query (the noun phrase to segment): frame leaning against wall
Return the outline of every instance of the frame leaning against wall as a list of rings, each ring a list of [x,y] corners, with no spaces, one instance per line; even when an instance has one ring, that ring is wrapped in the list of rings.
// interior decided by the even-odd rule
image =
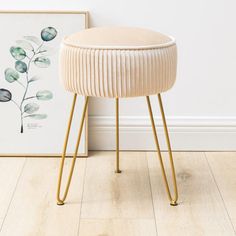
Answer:
[[[23,11],[5,10],[4,11],[0,10],[0,15],[5,14],[56,14],[79,14],[84,16],[84,27],[85,29],[89,27],[89,12],[87,11],[41,11],[27,10]],[[0,151],[0,157],[40,157],[44,158],[49,157],[61,157],[61,152],[43,153],[38,153],[36,154],[32,152],[33,153],[5,153],[1,152],[1,148]],[[79,152],[78,155],[80,157],[87,157],[88,155],[88,114],[86,113],[84,129],[84,134],[85,138],[84,143],[84,150],[83,152]],[[64,135],[66,134],[67,119],[64,125]],[[72,152],[69,152],[67,156],[69,157],[73,156]],[[63,142],[65,136],[61,136],[63,137],[60,137]],[[72,104],[68,104],[69,107]]]

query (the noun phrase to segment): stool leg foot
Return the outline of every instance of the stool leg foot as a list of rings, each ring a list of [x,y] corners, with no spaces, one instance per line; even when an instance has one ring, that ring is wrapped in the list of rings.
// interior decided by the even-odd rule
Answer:
[[[65,186],[65,191],[62,198],[60,196],[61,185],[63,172],[64,165],[66,154],[67,146],[70,132],[73,115],[77,97],[77,93],[76,95],[75,93],[73,101],[70,115],[69,119],[68,126],[64,143],[63,153],[62,154],[60,168],[58,180],[57,195],[57,205],[64,205],[64,202],[67,196],[69,189],[73,173],[77,155],[79,146],[85,118],[88,105],[88,97],[85,98],[85,102],[82,115],[79,131],[77,140],[75,150],[73,157],[69,174],[67,181],[66,188]]]
[[[173,199],[170,203],[171,206],[177,206],[179,204],[175,201]]]
[[[121,173],[121,171],[119,167],[119,98],[116,98],[116,168],[115,173]]]
[[[61,206],[64,205],[64,202],[63,202],[59,200],[57,200],[57,205]]]
[[[177,205],[178,195],[177,185],[175,171],[172,153],[169,137],[166,121],[160,93],[159,95],[158,93],[158,99],[161,112],[166,140],[168,148],[169,157],[171,169],[173,185],[174,193],[174,197],[172,197],[168,183],[168,182],[163,161],[162,158],[160,147],[155,126],[151,105],[149,96],[146,97],[150,117],[156,146],[157,151],[161,167],[163,177],[167,193],[170,203],[171,206],[175,206]]]

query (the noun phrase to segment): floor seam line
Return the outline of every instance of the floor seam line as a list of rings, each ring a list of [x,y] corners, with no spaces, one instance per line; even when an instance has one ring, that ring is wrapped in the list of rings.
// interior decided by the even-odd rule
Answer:
[[[148,177],[150,189],[151,196],[152,202],[152,206],[154,218],[156,233],[157,236],[158,236],[157,224],[156,220],[156,216],[154,206],[154,202],[152,188],[151,182],[150,171],[148,163],[148,158],[146,153],[145,152],[145,157],[147,165],[148,171]]]
[[[214,175],[211,167],[206,154],[204,151],[204,155],[208,165],[208,167],[212,176],[218,191],[220,195],[221,200],[222,198],[223,205],[225,209],[227,215],[233,230],[235,236],[236,236],[236,232],[232,221],[227,208],[221,192],[218,185]]]
[[[84,192],[85,180],[87,168],[87,159],[86,157],[85,164],[85,168],[83,178],[82,194],[81,198],[80,209],[79,220],[78,229],[77,236],[79,236],[80,228],[81,219],[82,207]]]
[[[9,203],[7,208],[5,216],[3,218],[2,223],[0,227],[0,234],[2,230],[5,222],[5,220],[7,216],[11,205],[15,194],[17,188],[20,180],[23,173],[23,171],[25,167],[27,161],[26,157],[24,163],[22,167],[16,183],[15,187],[13,192]]]
[[[133,217],[109,217],[99,218],[93,217],[89,218],[91,217],[86,217],[81,219],[86,220],[154,220],[154,217],[135,217],[137,218]]]

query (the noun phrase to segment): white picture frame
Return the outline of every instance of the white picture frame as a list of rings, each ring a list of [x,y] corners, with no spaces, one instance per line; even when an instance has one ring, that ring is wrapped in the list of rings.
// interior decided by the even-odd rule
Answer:
[[[1,49],[0,61],[0,156],[35,157],[40,157],[61,156],[68,121],[73,98],[73,94],[65,91],[59,80],[59,74],[58,55],[61,42],[64,36],[71,34],[89,27],[88,26],[88,12],[84,11],[0,11],[0,51]],[[67,150],[68,156],[72,156],[78,132],[84,99],[83,97],[78,97],[69,141]],[[88,156],[88,119],[86,115],[84,128],[81,139],[78,156]]]

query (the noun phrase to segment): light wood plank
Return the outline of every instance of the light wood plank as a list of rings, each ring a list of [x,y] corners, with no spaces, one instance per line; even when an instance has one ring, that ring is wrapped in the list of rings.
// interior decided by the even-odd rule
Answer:
[[[161,236],[177,235],[194,236],[199,236],[201,235],[208,236],[212,235],[217,236],[233,236],[234,232],[218,190],[210,171],[204,153],[174,153],[174,157],[176,166],[180,198],[178,207],[171,207],[167,199],[167,195],[164,186],[159,163],[155,153],[147,153],[149,166],[154,205],[158,235]],[[167,153],[165,153],[164,157],[167,162]],[[169,168],[167,173],[170,173]]]
[[[147,219],[134,219],[136,220],[130,219],[113,219],[101,220],[103,219],[97,220],[88,220],[82,219],[80,225],[79,236],[157,236],[156,231],[155,224],[155,220]]]
[[[120,162],[122,173],[117,175],[114,171],[115,169],[115,152],[100,152],[91,155],[88,159],[85,179],[83,200],[81,218],[93,218],[97,219],[106,218],[154,218],[153,211],[151,194],[147,163],[145,156],[145,153],[123,152],[120,153]]]
[[[25,162],[25,158],[17,159],[19,158],[0,158],[0,186],[1,190],[0,199],[0,230],[2,225],[5,216],[6,216],[8,208],[12,198],[12,196],[16,187],[18,179],[21,173],[23,166]]]
[[[211,169],[222,196],[229,215],[235,231],[236,233],[236,154],[235,152],[227,153],[217,152],[219,153],[208,152],[210,153],[206,153],[206,156]]]
[[[80,204],[83,186],[83,180],[86,163],[86,159],[78,159],[75,169],[74,177],[72,180],[71,190],[68,197],[69,201],[63,206],[56,206],[56,189],[59,165],[59,159],[28,159],[17,188],[2,229],[2,235],[7,236],[19,235],[20,236],[36,236],[55,235],[59,236],[72,235],[70,236],[77,235],[78,231],[80,211],[81,206]]]

